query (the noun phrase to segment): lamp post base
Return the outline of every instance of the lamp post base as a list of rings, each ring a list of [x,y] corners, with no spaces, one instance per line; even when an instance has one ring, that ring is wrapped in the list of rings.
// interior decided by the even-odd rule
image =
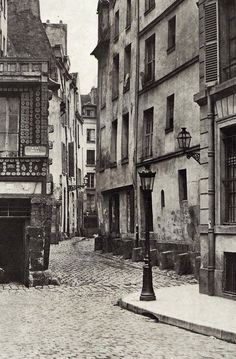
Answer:
[[[143,284],[142,291],[140,297],[140,301],[152,301],[156,300],[156,297],[153,289],[152,280],[152,269],[148,264],[144,264],[143,271]]]

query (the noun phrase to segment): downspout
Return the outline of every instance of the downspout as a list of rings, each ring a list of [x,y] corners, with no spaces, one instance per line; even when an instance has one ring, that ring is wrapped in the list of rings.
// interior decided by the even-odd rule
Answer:
[[[208,232],[208,295],[213,296],[215,291],[214,288],[215,261],[215,234],[214,230],[215,222],[215,151],[214,146],[215,148],[214,133],[214,120],[213,103],[212,99],[210,95],[210,86],[207,89],[207,101],[208,111],[207,115],[208,123],[208,145],[209,143],[208,152],[208,209],[209,213]]]
[[[137,159],[138,153],[137,149],[138,143],[138,125],[139,103],[139,65],[140,53],[139,38],[139,28],[140,30],[139,21],[139,12],[140,0],[138,0],[137,3],[137,11],[136,9],[137,15],[136,14],[137,24],[137,31],[136,36],[137,34],[136,48],[137,46],[136,55],[136,71],[135,92],[135,106],[134,127],[135,148],[134,151],[134,192],[135,214],[135,220],[136,224],[135,228],[136,232],[136,240],[135,247],[139,247],[139,226],[138,205],[138,184],[137,180],[138,175],[137,170],[137,166],[138,157]]]

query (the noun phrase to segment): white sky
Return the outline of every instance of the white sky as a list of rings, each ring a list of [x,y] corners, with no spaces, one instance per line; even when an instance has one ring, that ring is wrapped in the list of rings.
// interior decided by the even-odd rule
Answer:
[[[96,13],[98,0],[40,0],[41,10],[41,18],[44,23],[48,18],[51,23],[57,23],[61,20],[68,25],[68,53],[71,63],[71,72],[79,72],[80,79],[81,93],[85,94],[89,92],[92,86],[97,86],[97,62],[94,56],[90,56],[90,54],[95,47],[97,42],[97,15]]]

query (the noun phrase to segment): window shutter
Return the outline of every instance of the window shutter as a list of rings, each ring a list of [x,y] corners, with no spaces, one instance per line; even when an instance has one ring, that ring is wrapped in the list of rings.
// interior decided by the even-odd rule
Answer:
[[[205,5],[205,82],[210,83],[218,81],[219,73],[219,62],[218,39],[218,13],[217,2],[212,2]]]

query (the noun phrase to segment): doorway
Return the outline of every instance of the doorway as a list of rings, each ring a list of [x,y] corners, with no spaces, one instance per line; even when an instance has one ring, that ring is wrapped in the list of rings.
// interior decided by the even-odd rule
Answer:
[[[24,236],[25,224],[25,220],[21,219],[5,219],[0,219],[0,268],[2,268],[4,272],[4,277],[1,279],[6,282],[17,282],[24,283],[25,261]]]

